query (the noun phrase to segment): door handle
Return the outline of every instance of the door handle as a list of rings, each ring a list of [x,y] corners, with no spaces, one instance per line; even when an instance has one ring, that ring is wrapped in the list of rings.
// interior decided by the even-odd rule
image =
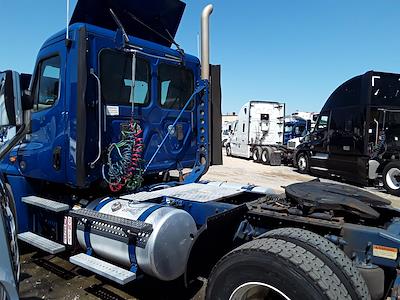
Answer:
[[[57,171],[59,171],[61,168],[61,149],[63,149],[59,146],[53,150],[53,168]]]

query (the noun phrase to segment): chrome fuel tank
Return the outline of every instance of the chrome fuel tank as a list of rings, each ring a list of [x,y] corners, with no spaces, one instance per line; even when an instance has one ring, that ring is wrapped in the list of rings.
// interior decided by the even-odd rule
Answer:
[[[138,265],[141,270],[148,275],[155,277],[161,280],[168,281],[176,279],[184,273],[192,242],[197,230],[196,225],[191,215],[183,210],[171,207],[166,207],[162,206],[151,212],[143,222],[152,224],[153,230],[147,243],[145,248],[135,247],[136,259]],[[131,264],[129,253],[128,244],[115,238],[106,237],[92,233],[90,233],[90,243],[92,248],[96,255],[130,268]],[[99,211],[99,212],[124,218],[137,220],[142,214],[155,205],[154,203],[143,202],[139,203],[132,203],[126,200],[117,199],[105,204]],[[77,231],[77,237],[81,246],[86,249],[84,232],[78,228]],[[111,225],[109,231],[116,230]]]

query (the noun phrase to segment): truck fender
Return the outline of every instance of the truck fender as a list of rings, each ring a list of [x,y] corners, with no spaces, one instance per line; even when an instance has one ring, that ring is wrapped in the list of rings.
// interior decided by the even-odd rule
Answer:
[[[186,268],[183,276],[184,280],[184,284],[187,289],[191,283],[197,276],[196,277],[197,273],[192,271],[197,270],[195,263],[194,259],[198,259],[200,258],[196,256],[196,251],[200,251],[201,245],[201,240],[206,234],[207,228],[207,224],[204,224],[198,231],[192,242],[186,264]],[[194,265],[194,270],[190,266]]]

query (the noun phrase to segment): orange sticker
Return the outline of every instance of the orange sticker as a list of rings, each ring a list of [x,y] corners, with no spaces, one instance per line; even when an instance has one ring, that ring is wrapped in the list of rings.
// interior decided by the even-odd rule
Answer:
[[[397,258],[398,253],[398,249],[379,245],[373,245],[373,256],[378,257],[394,260],[398,259]]]

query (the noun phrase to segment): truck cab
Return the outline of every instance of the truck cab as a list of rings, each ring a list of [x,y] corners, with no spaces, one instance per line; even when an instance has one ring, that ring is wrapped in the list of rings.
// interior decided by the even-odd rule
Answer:
[[[309,133],[312,132],[315,126],[318,117],[318,113],[302,112],[294,112],[291,117],[296,119],[300,121],[300,124],[304,126],[305,122],[306,126],[303,131],[299,134],[294,134],[295,137],[292,138],[288,138],[286,144],[288,150],[293,151],[301,144]]]
[[[310,126],[307,126],[307,121],[305,120],[300,119],[294,120],[289,119],[288,121],[285,120],[284,142],[285,145],[292,139],[301,137],[307,134],[307,128]]]
[[[398,128],[400,124],[399,113],[400,109],[399,94],[400,87],[399,82],[400,74],[395,74],[371,71],[362,75],[354,77],[337,88],[328,99],[320,113],[314,130],[304,142],[298,147],[295,158],[300,171],[310,170],[310,172],[326,176],[335,176],[364,185],[374,181],[382,180],[386,189],[391,193],[400,195],[400,188],[397,169],[399,168]]]

